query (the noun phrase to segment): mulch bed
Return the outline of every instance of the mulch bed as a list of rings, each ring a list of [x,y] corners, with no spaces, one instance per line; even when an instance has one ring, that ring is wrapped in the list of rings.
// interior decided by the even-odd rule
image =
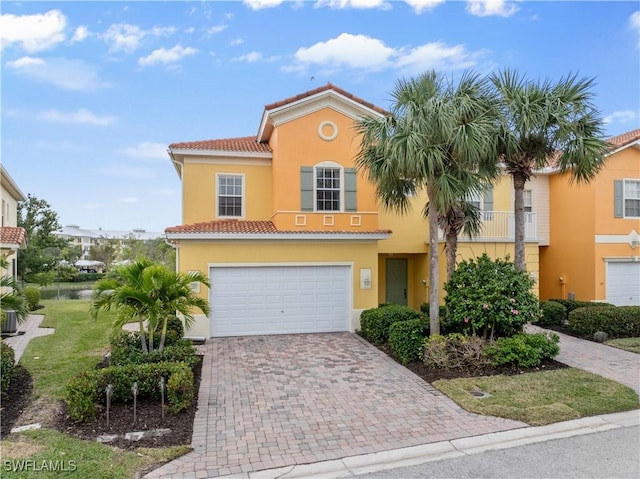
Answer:
[[[138,400],[136,410],[136,422],[134,423],[133,403],[129,404],[117,403],[112,404],[109,411],[109,426],[107,426],[105,406],[99,405],[98,415],[94,421],[82,423],[77,422],[68,417],[66,405],[63,401],[53,422],[55,429],[77,438],[94,441],[101,435],[119,435],[118,439],[107,444],[129,450],[141,447],[161,447],[181,445],[190,445],[191,441],[202,367],[202,356],[200,361],[194,370],[195,388],[195,396],[190,406],[179,413],[162,415],[162,407],[160,401],[142,399]],[[25,368],[18,366],[17,370],[20,375],[13,378],[6,398],[2,395],[2,438],[8,434],[24,409],[31,402],[32,392],[31,378]],[[125,433],[140,431],[148,431],[154,429],[172,429],[170,434],[154,437],[144,437],[137,441],[123,439]]]

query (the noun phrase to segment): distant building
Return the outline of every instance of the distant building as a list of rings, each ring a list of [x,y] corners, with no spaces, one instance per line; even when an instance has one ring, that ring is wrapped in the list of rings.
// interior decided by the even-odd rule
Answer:
[[[96,245],[102,240],[117,240],[120,248],[124,247],[126,240],[133,239],[144,241],[148,241],[163,237],[165,234],[158,232],[149,232],[143,229],[135,229],[128,231],[104,230],[100,228],[96,230],[92,229],[84,229],[77,225],[70,224],[63,227],[60,230],[52,233],[69,241],[72,245],[82,247],[82,254],[80,259],[85,260],[89,260],[90,250],[91,246]]]

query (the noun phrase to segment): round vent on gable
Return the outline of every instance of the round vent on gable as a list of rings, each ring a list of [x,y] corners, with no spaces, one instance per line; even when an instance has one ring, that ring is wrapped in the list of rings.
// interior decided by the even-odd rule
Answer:
[[[334,122],[330,121],[324,121],[319,124],[318,129],[318,134],[323,140],[328,141],[332,141],[337,137],[338,133],[338,127]]]

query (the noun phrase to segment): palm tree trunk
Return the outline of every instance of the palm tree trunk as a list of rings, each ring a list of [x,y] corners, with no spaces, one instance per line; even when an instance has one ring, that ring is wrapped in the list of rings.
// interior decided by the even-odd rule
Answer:
[[[429,239],[430,283],[429,302],[430,332],[430,336],[440,334],[439,305],[439,262],[438,239],[438,214],[434,202],[434,207],[429,208],[428,218],[429,230]],[[427,193],[429,198],[435,198],[432,186],[427,182]]]
[[[525,226],[524,203],[524,188],[526,180],[523,176],[515,174],[513,175],[514,193],[514,212],[515,232],[514,247],[515,251],[514,256],[514,262],[516,269],[524,272],[526,264],[525,251]]]
[[[149,353],[153,351],[153,340],[154,332],[152,329],[152,322],[153,321],[149,320],[148,329]]]
[[[161,335],[161,338],[159,346],[159,351],[162,352],[164,348],[166,336],[167,326],[167,319],[166,315],[163,319],[163,323]]]
[[[146,340],[143,323],[143,318],[139,316],[139,322],[140,336],[142,345],[142,349],[144,354],[148,354],[148,352]]]
[[[447,272],[447,281],[450,280],[455,270],[456,264],[457,251],[458,241],[458,234],[453,231],[448,231],[446,234],[446,244],[445,248],[446,250]]]

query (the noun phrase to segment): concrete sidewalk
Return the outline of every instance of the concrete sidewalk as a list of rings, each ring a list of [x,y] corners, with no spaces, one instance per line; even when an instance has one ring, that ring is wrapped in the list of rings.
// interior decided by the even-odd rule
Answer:
[[[52,334],[55,332],[55,328],[41,328],[40,325],[44,319],[43,315],[31,314],[27,316],[26,320],[18,325],[17,332],[25,334],[18,334],[4,338],[3,341],[14,349],[16,363],[18,363],[24,352],[30,340],[36,337],[44,336]]]

